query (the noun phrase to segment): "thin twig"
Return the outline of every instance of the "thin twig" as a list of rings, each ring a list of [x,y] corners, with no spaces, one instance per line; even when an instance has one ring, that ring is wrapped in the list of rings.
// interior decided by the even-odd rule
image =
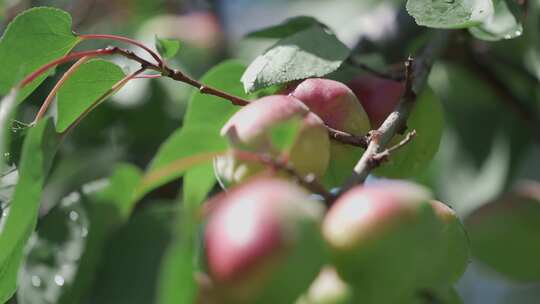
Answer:
[[[352,134],[335,129],[331,128],[330,126],[326,125],[330,138],[345,144],[361,147],[365,149],[367,147],[369,139],[368,136],[356,136]]]
[[[394,136],[405,129],[407,120],[415,102],[416,98],[416,92],[421,92],[427,81],[427,77],[435,59],[436,59],[444,48],[449,38],[448,32],[438,30],[415,61],[410,57],[405,64],[406,73],[405,86],[405,90],[401,100],[397,107],[385,120],[378,130],[372,132],[371,140],[366,150],[356,165],[351,176],[338,195],[346,191],[357,184],[363,183],[376,164],[373,160],[390,141]]]
[[[124,42],[141,48],[151,55],[157,62],[159,67],[162,67],[164,63],[161,57],[155,52],[141,43],[133,39],[121,36],[106,34],[84,34],[78,36],[83,40],[91,40],[100,39],[118,41]]]
[[[377,163],[376,166],[378,166],[382,163],[388,160],[391,154],[407,145],[416,135],[416,130],[412,130],[406,134],[405,138],[395,145],[383,151],[376,154],[371,158]]]
[[[171,78],[178,81],[183,82],[192,86],[198,89],[201,94],[207,94],[216,96],[230,101],[233,105],[244,106],[250,103],[249,101],[214,88],[209,86],[207,86],[196,80],[190,77],[179,70],[170,68],[164,65],[162,72],[163,76]]]
[[[267,154],[263,154],[245,151],[238,151],[240,150],[234,152],[236,156],[244,160],[257,162],[269,167],[277,171],[281,171],[286,173],[297,180],[298,183],[312,192],[320,195],[324,198],[325,202],[331,202],[334,198],[333,194],[331,193],[321,184],[319,182],[314,174],[309,174],[305,176],[301,174],[288,162],[281,160],[279,160]]]

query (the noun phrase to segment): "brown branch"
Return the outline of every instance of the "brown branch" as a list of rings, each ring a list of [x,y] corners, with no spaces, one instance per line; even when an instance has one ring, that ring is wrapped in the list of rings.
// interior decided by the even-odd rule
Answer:
[[[394,111],[385,120],[378,130],[373,131],[368,147],[356,165],[351,176],[340,192],[341,194],[357,184],[363,183],[371,171],[377,165],[374,160],[390,141],[394,136],[405,129],[407,120],[416,100],[416,93],[421,91],[427,82],[427,77],[435,60],[443,50],[449,38],[449,33],[446,31],[436,31],[434,35],[415,61],[410,57],[405,64],[406,73],[405,86],[405,91],[400,102]]]
[[[172,69],[165,65],[161,71],[163,76],[188,84],[198,89],[201,94],[207,94],[216,96],[228,100],[235,105],[241,106],[248,105],[249,101],[209,86],[207,86],[196,80],[190,77],[179,70],[175,69]]]
[[[356,136],[349,133],[334,129],[327,125],[326,126],[330,138],[345,144],[361,147],[365,149],[366,147],[367,149],[369,139],[368,136]]]
[[[309,174],[304,176],[297,171],[291,164],[286,161],[277,159],[267,154],[263,154],[245,151],[240,151],[238,150],[234,152],[236,156],[244,160],[257,162],[269,167],[277,171],[281,171],[286,173],[295,179],[299,184],[312,192],[320,195],[324,198],[325,202],[329,202],[333,201],[334,197],[317,179],[314,174]]]
[[[372,160],[377,163],[376,164],[375,166],[380,166],[380,164],[388,160],[391,154],[407,145],[416,135],[416,130],[411,130],[413,131],[408,132],[405,138],[395,145],[383,151],[376,154],[372,157]]]

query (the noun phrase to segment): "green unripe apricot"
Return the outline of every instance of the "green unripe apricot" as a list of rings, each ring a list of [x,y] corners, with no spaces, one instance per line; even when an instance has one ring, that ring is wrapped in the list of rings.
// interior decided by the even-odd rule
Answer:
[[[429,253],[438,238],[437,231],[440,225],[429,202],[431,195],[427,189],[413,183],[397,181],[383,181],[364,186],[359,186],[350,190],[337,200],[329,211],[323,223],[323,235],[332,252],[334,264],[339,274],[354,288],[355,298],[360,303],[399,303],[399,300],[413,295],[413,291],[417,288],[417,279],[424,265],[433,265],[436,256],[431,257]]]
[[[249,181],[233,188],[214,199],[205,232],[205,249],[208,272],[222,303],[241,304],[260,304],[293,303],[315,278],[326,261],[326,249],[320,233],[320,223],[322,219],[324,208],[319,202],[313,201],[305,191],[294,184],[281,179],[261,178],[254,178]]]
[[[479,208],[466,218],[465,223],[470,240],[472,254],[479,260],[501,274],[509,278],[523,282],[540,282],[540,264],[538,260],[540,255],[540,182],[524,181],[519,183],[512,192]]]
[[[438,244],[433,249],[432,253],[441,255],[437,258],[435,266],[429,268],[429,275],[426,276],[424,286],[441,286],[456,283],[466,270],[470,258],[468,237],[460,220],[455,211],[445,204],[438,201],[432,200],[431,203],[437,217],[442,224],[438,240]]]
[[[295,304],[354,304],[352,291],[349,285],[341,279],[333,266],[326,266],[321,269],[321,271],[308,290]]]
[[[221,184],[226,187],[242,182],[265,169],[263,165],[255,161],[248,161],[240,158],[234,153],[237,149],[269,154],[282,157],[288,160],[300,174],[305,175],[312,173],[319,177],[325,174],[329,160],[329,141],[328,134],[321,119],[314,114],[302,103],[294,97],[281,95],[274,95],[261,98],[245,106],[232,116],[222,129],[221,134],[228,137],[233,147],[226,155],[215,158],[214,167],[216,175]],[[269,134],[270,128],[294,118],[301,118],[301,127],[294,143],[289,151],[277,151],[272,145]]]

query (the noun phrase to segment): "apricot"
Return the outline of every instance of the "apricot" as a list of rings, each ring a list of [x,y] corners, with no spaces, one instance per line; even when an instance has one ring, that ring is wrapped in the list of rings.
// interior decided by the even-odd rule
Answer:
[[[319,117],[309,111],[305,105],[294,97],[281,95],[273,95],[256,100],[245,106],[233,115],[221,130],[221,134],[228,137],[232,147],[228,153],[215,159],[214,164],[215,173],[222,186],[226,187],[242,182],[264,170],[264,166],[258,162],[241,159],[234,153],[237,149],[267,154],[287,159],[301,175],[313,174],[318,177],[323,176],[327,169],[330,155],[328,134],[323,122]],[[294,118],[301,119],[301,127],[294,143],[288,151],[278,151],[273,147],[269,133],[271,128]]]
[[[416,278],[423,264],[431,265],[438,256],[431,257],[428,253],[437,242],[439,223],[429,202],[431,195],[429,191],[423,187],[412,183],[400,181],[382,181],[373,183],[368,186],[358,186],[348,191],[334,203],[323,222],[323,235],[332,252],[333,262],[340,276],[354,287],[355,294],[361,295],[360,303],[397,303],[405,297],[410,297],[417,286]]]
[[[319,116],[323,120],[325,124],[335,129],[359,136],[367,134],[370,129],[369,118],[351,89],[344,84],[334,80],[326,79],[313,78],[304,80],[293,89],[287,89],[290,91],[289,96],[293,96],[303,102],[311,111]],[[354,166],[361,156],[362,149],[332,140],[330,146],[330,163],[326,174],[323,178],[323,182],[330,187],[337,187],[344,183],[351,173]]]
[[[293,303],[315,278],[326,259],[326,252],[324,242],[320,233],[320,223],[322,219],[324,208],[320,203],[311,199],[308,193],[294,184],[281,179],[259,177],[233,188],[216,199],[208,220],[205,233],[206,258],[210,277],[224,302],[229,303]]]

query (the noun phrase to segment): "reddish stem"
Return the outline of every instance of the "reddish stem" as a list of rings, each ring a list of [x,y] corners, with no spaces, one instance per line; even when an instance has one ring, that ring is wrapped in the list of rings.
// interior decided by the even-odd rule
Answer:
[[[79,59],[83,57],[93,57],[101,55],[110,55],[116,52],[113,48],[106,48],[102,49],[88,51],[74,52],[65,56],[48,63],[44,65],[22,80],[18,86],[19,90],[23,88],[52,67],[74,60]]]
[[[114,35],[104,34],[87,34],[85,35],[79,35],[80,38],[84,40],[99,39],[109,40],[113,40],[123,42],[137,46],[143,49],[147,52],[156,60],[160,67],[163,66],[163,61],[161,57],[156,53],[152,50],[141,43],[135,40],[126,37]]]
[[[65,82],[81,65],[91,58],[87,56],[80,59],[67,70],[48,95],[45,100],[38,112],[32,124],[36,124],[45,114],[48,108],[52,102],[54,97]]]

